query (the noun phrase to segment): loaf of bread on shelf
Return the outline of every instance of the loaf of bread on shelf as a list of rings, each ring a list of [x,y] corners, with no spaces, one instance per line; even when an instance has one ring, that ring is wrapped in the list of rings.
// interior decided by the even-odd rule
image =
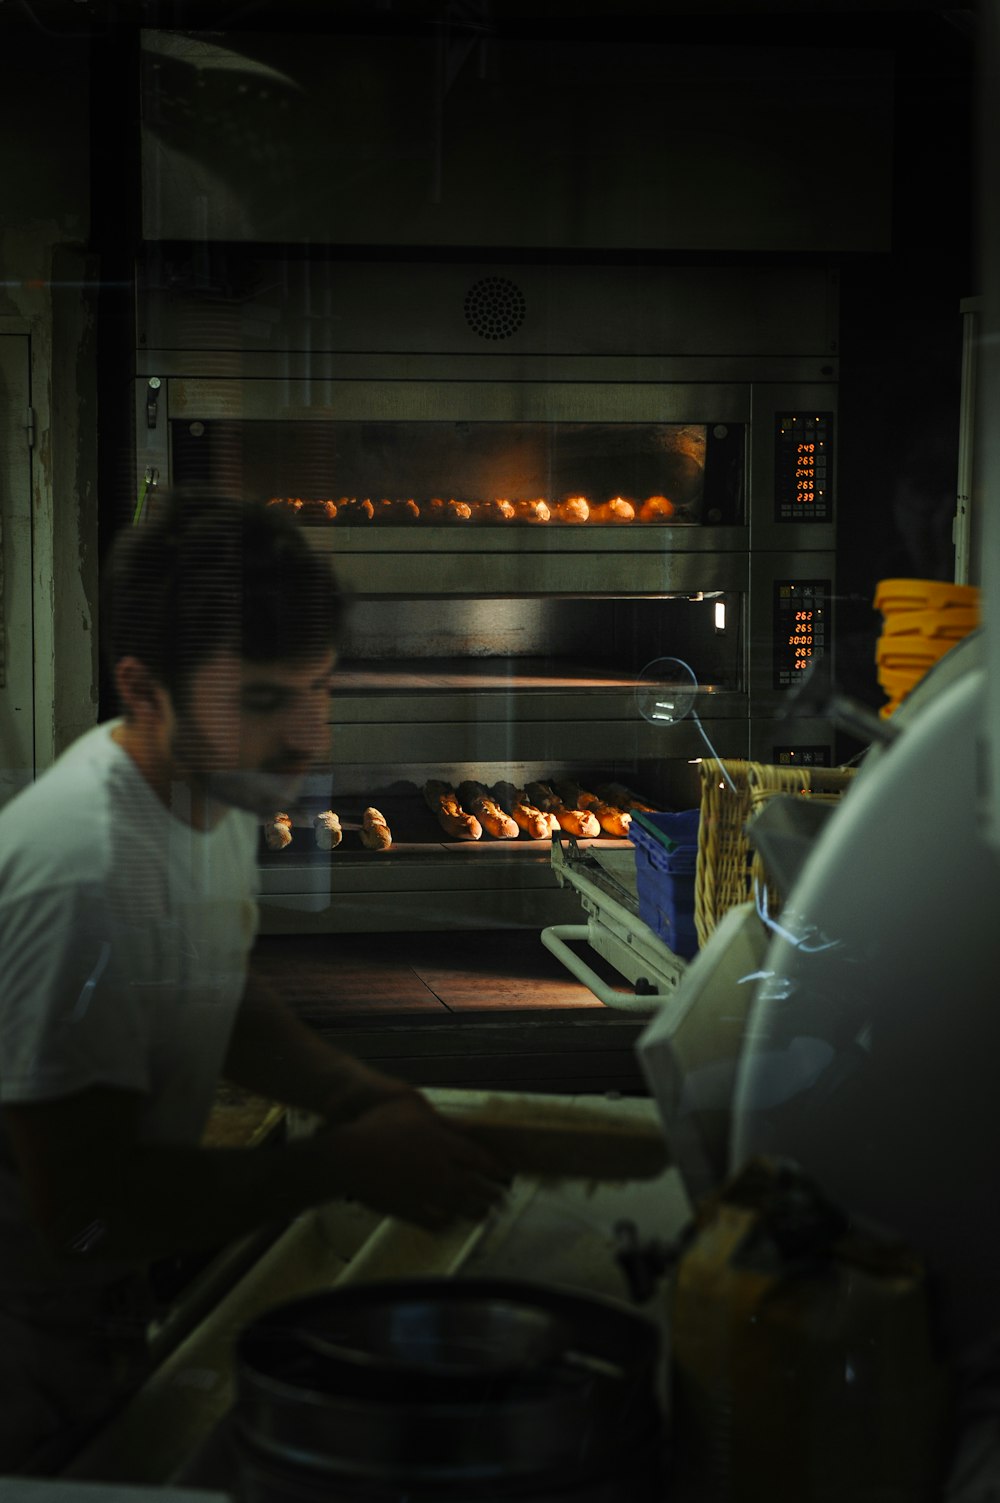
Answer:
[[[559,827],[557,815],[539,809],[529,801],[525,791],[508,782],[500,782],[493,786],[493,797],[530,839],[548,839]]]
[[[626,811],[637,811],[649,813],[660,812],[657,806],[647,802],[622,784],[614,782],[597,786],[595,792],[601,801]]]
[[[373,850],[386,850],[390,847],[392,839],[390,830],[384,817],[380,811],[373,807],[367,807],[363,812],[360,836],[363,845],[367,848]]]
[[[264,829],[265,841],[268,849],[278,851],[286,848],[292,841],[291,817],[286,813],[278,813],[269,821],[265,823]]]
[[[596,816],[580,808],[568,807],[551,786],[539,781],[533,781],[526,784],[525,791],[534,804],[544,812],[554,814],[557,818],[561,829],[567,833],[584,838],[595,838],[599,836],[601,828]]]
[[[375,520],[393,525],[418,523],[421,519],[420,506],[412,499],[386,499],[380,501],[375,511]]]
[[[581,495],[573,495],[555,503],[554,514],[557,520],[563,522],[580,524],[588,520],[590,513],[590,506],[587,498]]]
[[[624,497],[618,496],[606,502],[591,505],[589,522],[603,524],[624,524],[632,522],[635,518],[636,512],[634,503]]]
[[[452,839],[465,840],[479,840],[482,835],[482,828],[477,818],[463,810],[453,786],[441,780],[429,780],[424,784],[423,795],[427,806],[437,819],[442,828]]]
[[[647,498],[640,506],[639,515],[640,522],[667,522],[674,516],[676,508],[672,500],[663,495],[654,495]]]
[[[620,807],[599,798],[596,793],[582,788],[574,782],[556,781],[553,786],[556,793],[568,807],[589,813],[596,817],[603,833],[616,838],[627,838],[632,815]]]
[[[339,818],[332,810],[326,810],[317,814],[313,820],[315,839],[317,846],[324,850],[331,850],[337,847],[342,839],[342,830]]]
[[[517,520],[533,523],[548,523],[551,517],[551,511],[546,501],[541,498],[529,500],[519,500],[514,503],[515,516]]]
[[[459,785],[458,795],[462,808],[477,819],[486,833],[497,839],[517,839],[520,833],[518,825],[512,817],[504,811],[485,786],[477,782],[466,780]]]

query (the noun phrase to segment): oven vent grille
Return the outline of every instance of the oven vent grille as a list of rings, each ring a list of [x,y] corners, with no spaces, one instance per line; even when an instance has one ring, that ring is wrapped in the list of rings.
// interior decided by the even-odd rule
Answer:
[[[487,276],[473,283],[466,295],[464,305],[466,321],[475,333],[486,339],[497,340],[509,338],[518,330],[525,317],[526,303],[520,288],[510,279],[498,276]]]

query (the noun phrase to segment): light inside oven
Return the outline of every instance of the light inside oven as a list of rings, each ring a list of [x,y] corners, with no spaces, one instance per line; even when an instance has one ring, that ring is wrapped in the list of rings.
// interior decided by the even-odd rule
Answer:
[[[215,488],[237,485],[244,493],[294,509],[303,523],[322,526],[628,526],[742,523],[745,434],[742,425],[690,423],[459,421],[288,421],[277,419],[243,423],[224,421],[172,423],[174,483]]]

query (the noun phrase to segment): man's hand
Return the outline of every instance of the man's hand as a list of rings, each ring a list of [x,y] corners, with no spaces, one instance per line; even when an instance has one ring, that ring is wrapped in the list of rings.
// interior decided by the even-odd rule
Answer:
[[[376,1210],[396,1216],[431,1230],[438,1230],[457,1218],[479,1219],[501,1199],[510,1176],[501,1163],[471,1139],[449,1127],[418,1092],[411,1091],[372,1108],[347,1125],[320,1129],[310,1142],[316,1151],[331,1155],[331,1176],[338,1190]]]

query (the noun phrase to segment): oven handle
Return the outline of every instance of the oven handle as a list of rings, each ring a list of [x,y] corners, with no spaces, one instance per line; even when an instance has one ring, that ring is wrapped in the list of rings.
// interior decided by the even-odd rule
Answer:
[[[541,939],[546,948],[557,957],[566,968],[591,991],[596,998],[607,1006],[627,1011],[640,1011],[648,1016],[662,999],[653,994],[642,995],[619,991],[602,981],[586,962],[570,949],[567,941],[585,942],[589,940],[589,926],[585,924],[564,924],[547,927],[541,931]]]

